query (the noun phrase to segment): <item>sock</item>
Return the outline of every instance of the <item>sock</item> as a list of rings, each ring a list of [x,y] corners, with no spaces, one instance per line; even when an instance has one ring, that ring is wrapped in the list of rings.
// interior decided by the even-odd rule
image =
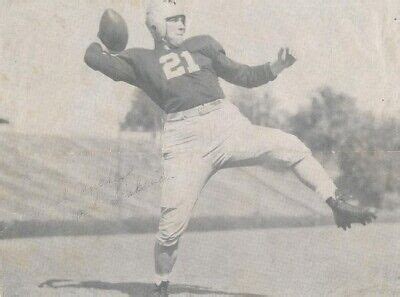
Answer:
[[[299,179],[306,185],[310,188],[314,190],[321,198],[325,200],[331,197],[335,198],[336,187],[332,180],[325,170],[317,160],[311,155],[309,155],[296,164],[293,168],[294,172]]]
[[[331,208],[331,209],[335,209],[337,206],[338,201],[336,200],[332,197],[331,197],[327,199],[326,202]]]
[[[163,282],[168,282],[169,280],[169,274],[167,275],[161,276],[157,274],[156,273],[154,281],[157,286],[158,286]]]
[[[320,183],[316,189],[314,190],[322,197],[326,200],[330,198],[331,198],[335,199],[336,195],[335,196],[336,189],[337,189],[335,185],[331,180],[328,180],[324,183]]]

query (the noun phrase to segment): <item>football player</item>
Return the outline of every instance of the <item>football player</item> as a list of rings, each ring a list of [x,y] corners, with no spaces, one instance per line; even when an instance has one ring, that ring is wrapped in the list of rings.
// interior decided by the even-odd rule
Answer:
[[[185,38],[186,28],[186,17],[181,0],[153,0],[147,5],[146,24],[154,39],[155,49],[132,48],[116,54],[110,54],[97,43],[92,43],[88,48],[85,55],[85,62],[93,69],[99,71],[116,81],[122,81],[142,89],[165,113],[165,121],[162,139],[164,181],[162,185],[161,212],[154,251],[156,272],[154,296],[168,296],[169,277],[177,257],[179,239],[187,226],[200,192],[212,175],[222,168],[258,165],[268,162],[273,162],[293,171],[304,184],[318,193],[322,201],[326,201],[333,211],[335,222],[344,229],[350,228],[352,223],[369,223],[375,216],[372,211],[348,204],[336,195],[336,186],[308,148],[295,136],[276,129],[252,125],[225,96],[217,79],[221,78],[233,84],[249,88],[258,87],[276,79],[281,72],[297,61],[288,48],[279,50],[276,61],[255,66],[250,66],[238,63],[228,57],[219,42],[207,35]]]

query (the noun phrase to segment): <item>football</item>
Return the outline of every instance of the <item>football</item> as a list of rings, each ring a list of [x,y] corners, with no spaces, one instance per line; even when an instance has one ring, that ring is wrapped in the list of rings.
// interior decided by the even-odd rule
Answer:
[[[123,51],[126,47],[128,40],[128,29],[127,24],[121,15],[115,11],[111,9],[107,9],[103,14],[100,21],[98,36],[104,45],[112,52],[119,52]]]

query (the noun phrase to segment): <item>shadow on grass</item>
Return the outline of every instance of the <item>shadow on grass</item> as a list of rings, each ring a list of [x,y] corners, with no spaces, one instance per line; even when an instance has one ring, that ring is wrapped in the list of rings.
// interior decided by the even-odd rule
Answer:
[[[71,280],[51,279],[39,285],[40,288],[46,288],[60,289],[64,288],[87,289],[94,289],[108,291],[114,291],[126,294],[132,297],[145,297],[150,296],[155,284],[150,283],[137,282],[121,283],[113,283],[98,281],[87,281],[75,283]],[[190,296],[206,295],[217,296],[226,296],[261,297],[265,297],[266,295],[253,294],[249,293],[238,293],[222,291],[204,287],[198,286],[179,284],[170,285],[169,292],[171,296],[175,295]]]

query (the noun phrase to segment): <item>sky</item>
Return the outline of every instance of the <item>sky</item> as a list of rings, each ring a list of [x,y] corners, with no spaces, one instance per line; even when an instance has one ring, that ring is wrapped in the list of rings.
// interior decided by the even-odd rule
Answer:
[[[209,34],[219,41],[232,59],[251,65],[255,65],[274,60],[280,47],[290,47],[298,60],[290,69],[285,70],[277,80],[254,90],[241,91],[245,97],[267,92],[277,99],[282,110],[294,111],[309,103],[311,97],[323,86],[330,86],[337,92],[342,92],[357,98],[360,108],[371,111],[378,117],[400,116],[400,1],[340,0],[186,0],[188,19],[188,35]],[[96,41],[99,20],[105,8],[112,8],[120,13],[128,23],[130,37],[128,47],[152,47],[152,39],[144,24],[144,2],[139,0],[0,0],[2,5],[0,27],[0,118],[8,118],[12,123],[9,129],[24,133],[74,135],[91,135],[112,137],[117,135],[119,123],[129,109],[134,88],[124,83],[117,83],[84,65],[83,56],[86,48],[92,41]],[[238,87],[222,83],[228,98]]]

